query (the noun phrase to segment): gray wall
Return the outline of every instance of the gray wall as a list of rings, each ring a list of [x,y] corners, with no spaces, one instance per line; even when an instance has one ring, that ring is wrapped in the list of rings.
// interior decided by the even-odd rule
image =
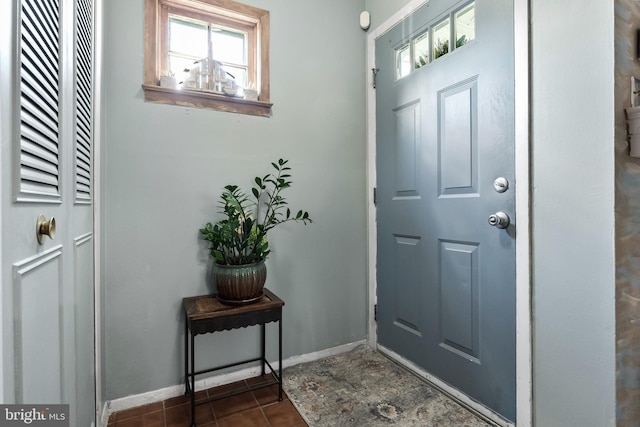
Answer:
[[[536,0],[531,3],[532,82],[532,181],[534,360],[534,417],[538,426],[612,426],[615,420],[614,217],[614,0],[585,2],[581,0]]]
[[[182,383],[183,329],[181,298],[211,292],[206,275],[210,264],[205,246],[198,238],[198,228],[214,218],[221,187],[232,182],[249,187],[254,176],[268,173],[270,161],[283,157],[291,160],[294,183],[287,196],[292,207],[308,210],[316,222],[312,226],[287,225],[269,237],[273,251],[268,263],[267,287],[284,299],[284,358],[317,351],[365,338],[367,313],[365,163],[365,36],[357,23],[364,1],[244,1],[271,12],[271,96],[274,116],[265,118],[147,103],[143,102],[143,0],[105,0],[104,98],[102,163],[103,171],[103,256],[102,263],[104,348],[103,360],[104,398],[108,400]],[[199,340],[198,359],[226,363],[253,355],[258,347],[258,328],[213,334]],[[273,360],[277,348],[275,340],[267,345]],[[275,336],[277,328],[272,324],[266,333]]]
[[[370,29],[375,29],[383,23],[403,7],[408,4],[411,0],[366,0],[366,10],[370,13],[371,19],[371,25]]]

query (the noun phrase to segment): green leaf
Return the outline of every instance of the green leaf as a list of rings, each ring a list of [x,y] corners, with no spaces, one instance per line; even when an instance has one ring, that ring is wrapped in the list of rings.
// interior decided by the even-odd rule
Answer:
[[[276,171],[254,179],[255,186],[251,187],[251,193],[246,192],[235,185],[229,185],[225,186],[218,204],[218,211],[225,217],[213,223],[207,223],[200,230],[201,238],[210,242],[210,252],[215,261],[226,264],[239,264],[266,259],[270,252],[267,240],[267,232],[281,223],[289,221],[297,221],[305,224],[313,222],[307,212],[302,210],[297,211],[296,216],[292,218],[292,212],[281,192],[292,185],[292,176],[288,172],[291,168],[287,166],[289,161],[281,158],[271,164]],[[252,214],[257,216],[252,219]]]
[[[225,258],[223,253],[222,252],[218,250],[214,250],[213,252],[213,256],[216,261],[219,262],[223,262]]]

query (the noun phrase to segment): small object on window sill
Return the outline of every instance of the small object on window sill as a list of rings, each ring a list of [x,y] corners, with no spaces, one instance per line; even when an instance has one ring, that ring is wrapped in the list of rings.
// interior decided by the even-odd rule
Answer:
[[[258,95],[257,90],[247,89],[245,89],[244,92],[244,98],[250,100],[258,100]]]
[[[161,76],[160,79],[160,86],[163,87],[176,88],[177,86],[175,77],[167,76]]]
[[[237,89],[232,87],[223,87],[222,91],[226,96],[241,97],[241,96],[237,94]]]

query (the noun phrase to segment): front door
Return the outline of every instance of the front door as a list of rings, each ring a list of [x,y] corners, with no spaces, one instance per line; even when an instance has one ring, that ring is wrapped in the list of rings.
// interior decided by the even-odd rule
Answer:
[[[509,420],[515,421],[515,271],[513,2],[508,0],[477,1],[431,0],[376,40],[376,80],[377,258],[377,322],[379,343]]]
[[[95,425],[94,314],[93,185],[92,173],[93,149],[93,22],[93,0],[7,0],[0,7],[0,115],[2,206],[1,216],[2,246],[2,402],[30,405],[69,404],[70,426],[87,427]],[[41,214],[45,224],[41,230],[44,234],[37,235],[37,223]]]

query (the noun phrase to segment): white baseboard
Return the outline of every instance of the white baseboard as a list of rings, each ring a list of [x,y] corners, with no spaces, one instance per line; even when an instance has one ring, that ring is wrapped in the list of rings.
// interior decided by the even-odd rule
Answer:
[[[109,404],[108,402],[104,402],[101,409],[99,411],[97,415],[98,426],[103,427],[107,426],[108,422],[109,414],[108,408]]]
[[[462,392],[436,377],[430,374],[420,367],[389,349],[377,344],[377,349],[395,361],[413,372],[420,377],[432,384],[446,394],[463,405],[499,426],[506,427],[516,427],[513,423],[505,419],[498,414],[468,396]]]
[[[168,399],[174,397],[184,395],[185,389],[185,384],[180,384],[156,390],[112,400],[105,403],[99,425],[103,427],[107,425],[109,417],[112,413]],[[284,360],[282,364],[283,369],[303,363],[306,363],[332,356],[348,352],[360,347],[367,345],[367,340],[362,340],[315,352],[297,356],[293,356]],[[236,371],[203,378],[196,381],[195,386],[196,391],[231,383],[253,377],[259,375],[260,371],[260,366],[253,366]],[[278,362],[270,362],[274,369],[279,369]]]

